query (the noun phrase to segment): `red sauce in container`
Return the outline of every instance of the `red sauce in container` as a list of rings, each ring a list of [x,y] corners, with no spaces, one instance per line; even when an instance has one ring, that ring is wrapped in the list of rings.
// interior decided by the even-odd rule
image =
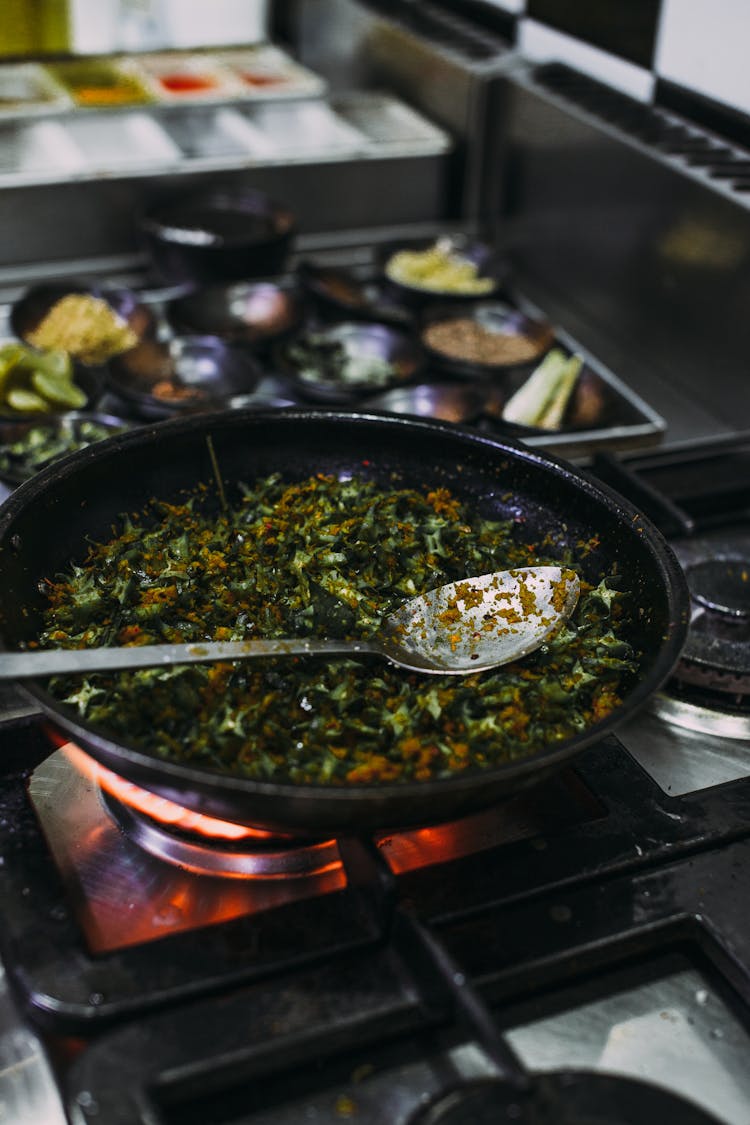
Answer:
[[[174,93],[190,93],[213,89],[218,85],[212,78],[184,73],[175,73],[159,76],[159,83],[167,90]]]

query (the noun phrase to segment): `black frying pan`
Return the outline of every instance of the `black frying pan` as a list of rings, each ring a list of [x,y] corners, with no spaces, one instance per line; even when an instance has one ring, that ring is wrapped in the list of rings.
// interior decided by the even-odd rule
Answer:
[[[486,515],[522,521],[525,541],[541,540],[550,531],[572,548],[596,534],[601,546],[580,560],[584,574],[594,579],[615,567],[624,575],[639,614],[630,640],[643,655],[640,674],[617,711],[585,732],[527,757],[483,772],[435,781],[335,787],[260,782],[160,759],[78,721],[36,681],[24,685],[58,730],[125,778],[195,810],[234,821],[311,835],[413,825],[461,816],[540,781],[632,713],[666,680],[677,660],[687,632],[688,592],[679,565],[658,532],[625,501],[564,462],[513,442],[405,417],[290,411],[272,414],[234,412],[186,418],[132,431],[87,448],[21,486],[0,511],[0,633],[4,647],[14,649],[37,634],[44,602],[37,583],[85,556],[87,538],[106,538],[120,514],[141,508],[152,496],[168,498],[213,478],[207,435],[211,437],[227,487],[278,471],[291,480],[319,472],[365,475],[388,487],[397,473],[400,485],[418,487],[444,485]]]

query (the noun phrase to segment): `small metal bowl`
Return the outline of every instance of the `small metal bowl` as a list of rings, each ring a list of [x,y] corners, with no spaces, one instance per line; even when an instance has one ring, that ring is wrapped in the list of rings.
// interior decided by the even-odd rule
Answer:
[[[419,384],[396,388],[368,400],[368,409],[433,419],[460,424],[473,422],[482,414],[487,397],[485,390],[478,386],[472,386],[467,383],[436,383]]]
[[[429,304],[439,301],[468,305],[495,297],[510,273],[507,263],[495,249],[486,243],[477,241],[462,233],[442,237],[384,244],[376,250],[376,260],[384,290],[394,298],[412,309],[421,309]],[[482,292],[467,292],[433,285],[411,284],[393,277],[389,270],[389,265],[396,254],[402,251],[425,252],[442,244],[450,249],[451,253],[470,262],[476,268],[477,278],[485,284]]]
[[[297,390],[301,396],[314,401],[337,403],[351,402],[408,382],[416,377],[423,367],[424,353],[411,333],[393,326],[371,322],[350,322],[346,321],[302,331],[279,345],[275,352],[275,362],[279,371]],[[342,368],[348,363],[348,372]]]
[[[471,379],[482,378],[510,370],[535,365],[554,343],[554,329],[549,322],[526,315],[518,309],[502,302],[493,301],[479,303],[459,309],[454,306],[435,306],[424,313],[421,323],[420,339],[431,364],[440,371]]]
[[[262,377],[261,369],[248,352],[216,337],[208,336],[175,337],[166,342],[144,341],[137,347],[112,360],[106,369],[109,389],[142,418],[163,419],[186,413],[203,412],[223,407],[235,396],[251,393]]]
[[[118,317],[129,327],[138,341],[154,336],[157,326],[156,317],[153,311],[139,299],[138,295],[129,289],[84,284],[80,281],[43,284],[29,288],[20,299],[13,304],[10,314],[11,329],[20,340],[30,344],[29,335],[35,331],[55,305],[63,298],[72,294],[86,295],[104,300]],[[82,367],[96,367],[98,364],[85,364],[72,352],[72,359]]]
[[[70,412],[51,416],[39,415],[33,420],[0,422],[0,479],[14,485],[29,479],[48,465],[53,463],[77,449],[129,428],[129,424],[123,419],[113,415],[93,412]],[[31,443],[31,435],[39,435],[40,441]],[[95,428],[102,436],[92,436],[91,430]],[[49,439],[45,447],[45,436]]]
[[[166,307],[166,317],[174,329],[180,333],[219,336],[226,340],[258,347],[273,342],[295,330],[301,322],[303,311],[301,298],[292,288],[264,280],[260,280],[198,289],[170,301]]]
[[[297,274],[302,289],[312,299],[320,314],[329,318],[366,320],[408,326],[413,323],[413,313],[393,298],[379,281],[365,281],[355,276],[351,271],[301,262],[298,267]]]

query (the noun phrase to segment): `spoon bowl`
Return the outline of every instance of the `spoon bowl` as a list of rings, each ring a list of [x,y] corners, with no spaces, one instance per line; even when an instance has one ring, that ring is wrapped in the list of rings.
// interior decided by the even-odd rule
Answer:
[[[575,571],[555,566],[536,566],[491,573],[441,586],[407,602],[385,619],[380,644],[386,657],[393,663],[411,670],[446,675],[463,675],[488,670],[524,657],[541,646],[571,614],[578,600],[581,585]]]
[[[570,615],[577,604],[581,584],[574,570],[557,566],[533,566],[481,575],[445,585],[409,600],[383,620],[378,638],[363,640],[300,638],[224,642],[42,650],[0,653],[0,680],[185,664],[217,662],[286,655],[377,655],[408,671],[440,675],[464,675],[485,671],[524,657],[544,644]]]

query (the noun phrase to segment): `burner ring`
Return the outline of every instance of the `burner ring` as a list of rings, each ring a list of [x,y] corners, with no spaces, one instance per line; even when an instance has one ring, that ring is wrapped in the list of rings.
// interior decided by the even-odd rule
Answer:
[[[720,696],[750,694],[750,535],[744,532],[719,530],[695,537],[672,541],[671,545],[685,573],[692,600],[690,629],[680,662],[675,672],[676,680],[715,692]]]
[[[119,800],[106,791],[101,791],[101,798],[108,813],[125,834],[149,854],[197,874],[220,877],[271,879],[285,879],[318,875],[342,864],[335,839],[326,841],[276,837],[244,840],[239,843],[196,835],[157,820]]]
[[[692,596],[701,605],[714,612],[731,618],[750,619],[750,564],[745,557],[731,556],[701,560],[686,568],[686,575]]]

